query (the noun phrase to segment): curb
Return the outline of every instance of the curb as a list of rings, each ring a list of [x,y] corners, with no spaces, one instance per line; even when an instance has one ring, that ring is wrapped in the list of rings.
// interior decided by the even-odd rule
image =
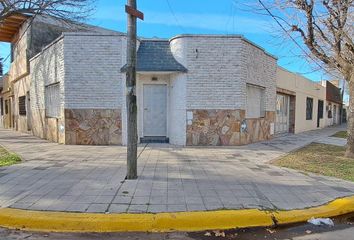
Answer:
[[[312,217],[332,217],[354,212],[354,196],[334,200],[334,201],[322,206],[299,210],[279,211],[265,211],[256,209],[234,210],[224,210],[192,212],[163,213],[149,214],[101,214],[34,211],[6,208],[0,210],[0,226],[6,228],[45,232],[151,232],[193,231],[216,229],[224,229],[272,226],[280,224],[286,224],[306,221]]]

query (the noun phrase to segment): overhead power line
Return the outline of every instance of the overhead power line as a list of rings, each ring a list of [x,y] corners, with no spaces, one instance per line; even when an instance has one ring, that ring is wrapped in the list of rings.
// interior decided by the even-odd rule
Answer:
[[[170,11],[176,22],[178,26],[182,31],[182,32],[186,33],[185,29],[184,28],[180,23],[179,20],[176,15],[169,0],[166,0],[168,6]]]
[[[308,57],[318,66],[324,71],[328,74],[332,76],[335,76],[327,70],[321,65],[299,44],[293,37],[285,28],[280,22],[277,18],[269,9],[262,1],[263,0],[258,0],[258,1],[261,5],[267,12],[276,22],[281,28],[289,37],[300,49],[303,53],[304,52],[307,57]]]

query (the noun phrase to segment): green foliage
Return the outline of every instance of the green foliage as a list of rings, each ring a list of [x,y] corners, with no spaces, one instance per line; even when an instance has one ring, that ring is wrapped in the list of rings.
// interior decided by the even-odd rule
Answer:
[[[17,154],[8,152],[4,148],[0,147],[0,167],[4,166],[8,166],[19,162],[21,161],[21,159]]]

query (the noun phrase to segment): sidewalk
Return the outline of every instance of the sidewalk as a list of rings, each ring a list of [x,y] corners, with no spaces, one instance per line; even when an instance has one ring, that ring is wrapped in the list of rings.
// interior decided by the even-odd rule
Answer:
[[[139,147],[140,157],[138,161],[138,180],[125,180],[126,166],[126,148],[117,146],[69,146],[52,143],[27,135],[12,131],[0,129],[0,144],[22,156],[25,161],[21,164],[0,168],[0,207],[50,211],[106,213],[119,213],[168,212],[247,208],[270,209],[301,209],[321,205],[340,197],[354,195],[354,183],[327,177],[310,174],[303,174],[293,170],[268,165],[267,162],[288,152],[313,142],[328,142],[333,141],[340,145],[346,142],[327,137],[342,129],[337,127],[280,137],[271,141],[239,147],[194,148],[190,147],[184,148],[158,144]]]

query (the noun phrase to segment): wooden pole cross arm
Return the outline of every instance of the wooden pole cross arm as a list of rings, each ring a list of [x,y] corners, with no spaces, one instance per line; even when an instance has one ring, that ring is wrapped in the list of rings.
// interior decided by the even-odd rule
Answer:
[[[125,12],[129,14],[142,20],[144,20],[144,14],[136,9],[130,6],[126,5],[125,6]]]

